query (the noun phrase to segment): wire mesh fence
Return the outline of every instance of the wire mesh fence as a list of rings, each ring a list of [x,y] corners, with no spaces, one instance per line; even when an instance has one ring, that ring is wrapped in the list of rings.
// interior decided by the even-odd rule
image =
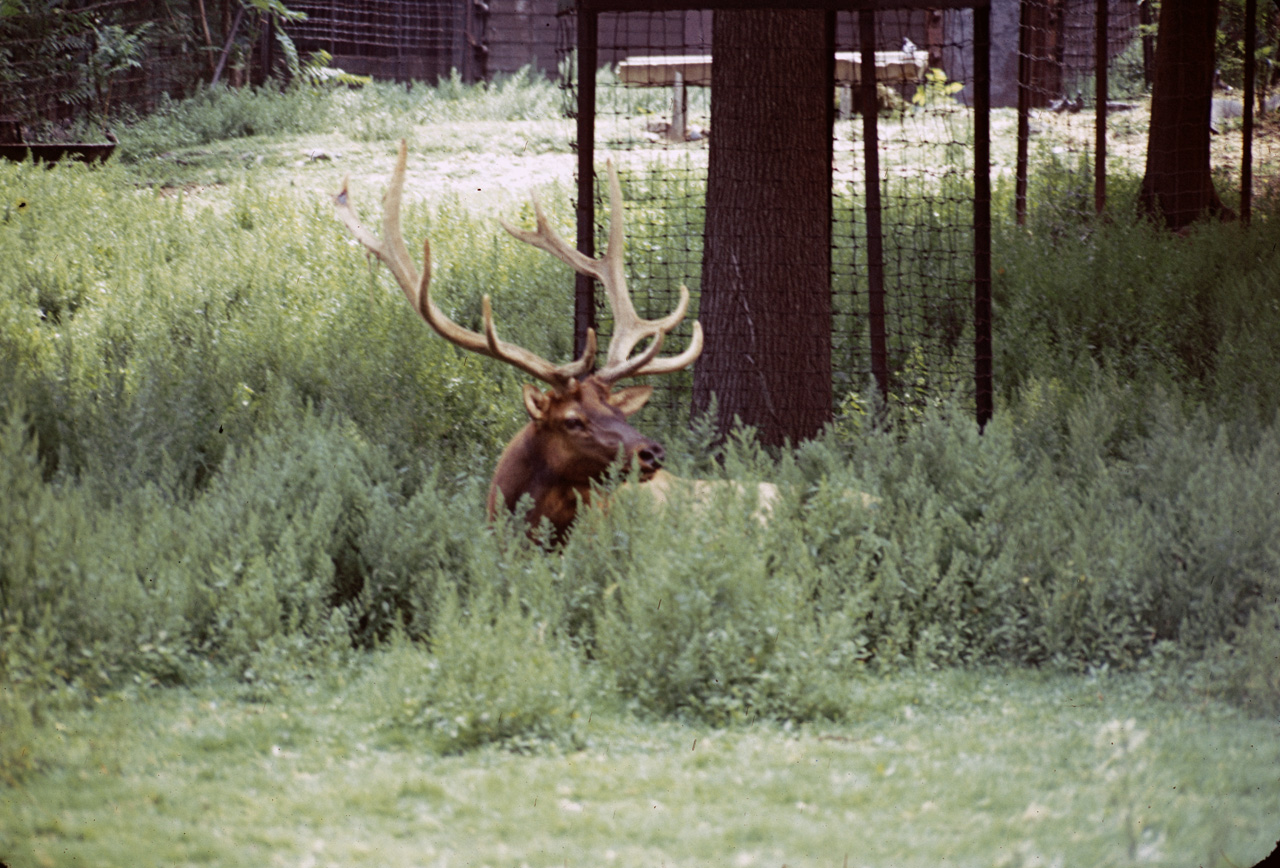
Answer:
[[[833,390],[838,400],[874,385],[891,402],[918,405],[940,391],[962,391],[975,405],[989,401],[989,342],[978,349],[980,327],[976,326],[975,288],[987,289],[990,238],[975,235],[976,199],[985,188],[985,108],[975,111],[975,27],[972,9],[835,13],[831,141],[830,277],[832,334],[789,334],[788,341],[831,340]],[[709,153],[717,131],[711,112],[712,12],[707,8],[566,15],[561,28],[561,53],[578,118],[579,179],[580,217],[580,242],[602,246],[606,208],[589,154],[608,155],[623,167],[629,224],[628,271],[641,316],[660,316],[675,307],[681,284],[690,287],[696,303],[703,278],[703,233]],[[589,327],[609,333],[608,313],[580,280],[579,336]],[[657,382],[663,400],[682,405],[690,398],[688,377]],[[789,99],[758,78],[716,86],[749,88],[763,102]],[[686,322],[674,348],[689,335]]]
[[[307,16],[289,25],[289,31],[300,52],[323,50],[333,56],[334,63],[348,72],[402,81],[432,81],[450,76],[455,70],[466,81],[484,77],[486,64],[484,30],[489,6],[469,0],[291,0],[290,8]]]
[[[85,118],[109,118],[125,107],[147,112],[165,95],[181,96],[200,75],[206,58],[194,49],[195,32],[188,17],[172,13],[163,3],[134,0],[99,0],[95,2],[67,2],[34,9],[19,5],[0,14],[0,115],[12,128],[23,127],[30,140],[58,140],[67,129],[82,125]]]
[[[1101,213],[1108,204],[1107,178],[1137,179],[1151,173],[1151,142],[1156,150],[1199,139],[1204,153],[1197,170],[1178,168],[1186,177],[1170,180],[1173,187],[1203,186],[1210,165],[1217,178],[1218,192],[1247,218],[1252,192],[1253,165],[1276,165],[1280,144],[1275,135],[1260,135],[1253,129],[1253,116],[1280,109],[1280,101],[1273,93],[1276,70],[1268,61],[1280,43],[1280,16],[1256,8],[1255,0],[1223,3],[1217,21],[1202,21],[1203,51],[1171,50],[1166,61],[1166,92],[1190,82],[1190,90],[1176,99],[1187,110],[1152,137],[1153,108],[1150,96],[1157,76],[1157,4],[1127,0],[1020,0],[1017,36],[1016,215],[1020,224],[1030,218],[1069,219]],[[1263,25],[1248,35],[1243,21],[1250,17]],[[1255,58],[1263,59],[1256,72],[1244,70]]]
[[[203,83],[220,82],[233,87],[264,84],[271,77],[285,78],[315,52],[325,51],[346,71],[385,79],[431,81],[457,73],[470,82],[486,76],[489,46],[485,35],[489,5],[471,0],[291,0],[286,4],[256,6],[239,0],[64,0],[48,4],[6,4],[0,17],[0,115],[11,138],[20,129],[28,141],[64,141],[70,135],[102,137],[102,130],[85,129],[154,110],[165,99],[187,96]]]
[[[989,241],[975,238],[975,198],[986,171],[979,152],[989,146],[983,106],[975,106],[974,11],[962,9],[941,12],[918,10],[876,14],[873,35],[858,35],[853,25],[862,14],[839,16],[850,25],[838,29],[838,49],[866,51],[867,44],[897,47],[918,56],[911,70],[877,69],[878,110],[836,123],[836,250],[833,259],[838,387],[858,390],[872,377],[889,400],[917,406],[937,391],[961,389],[976,401],[975,391],[991,385],[975,381],[983,362],[975,345],[975,282],[989,258]],[[879,216],[873,211],[875,186],[879,192]],[[877,319],[883,316],[883,335],[877,335]],[[868,175],[879,180],[872,188]]]
[[[1158,50],[1153,4],[1134,0],[994,0],[971,7],[949,0],[938,7],[834,12],[831,142],[831,236],[832,380],[837,398],[873,383],[889,398],[909,402],[958,385],[982,403],[982,367],[990,364],[974,293],[987,279],[982,237],[983,167],[989,164],[997,185],[1013,182],[1018,219],[1087,219],[1107,206],[1107,176],[1129,183],[1148,171]],[[694,311],[666,349],[682,350],[701,289],[708,158],[714,135],[710,88],[713,12],[707,7],[579,1],[554,20],[555,63],[566,89],[566,111],[578,122],[579,246],[594,250],[602,236],[606,208],[595,155],[609,153],[621,164],[632,229],[629,261],[642,315],[657,316],[673,308],[681,282],[694,292]],[[232,85],[259,80],[276,67],[271,22],[237,1],[64,0],[57,16],[12,4],[0,19],[0,134],[55,137],[85,118],[108,118],[125,105],[143,111],[224,71]],[[472,63],[470,77],[484,75],[486,15],[533,15],[526,6],[468,0],[293,0],[288,6],[309,16],[287,26],[300,49],[323,48],[348,63],[361,58],[378,78],[430,78]],[[1201,30],[1215,41],[1194,74],[1214,76],[1207,147],[1217,196],[1247,219],[1255,166],[1280,167],[1277,83],[1280,17],[1266,1],[1230,0]],[[580,340],[589,325],[608,335],[608,316],[581,280],[575,328]],[[988,56],[993,100],[989,136],[976,85]],[[686,374],[661,384],[672,403],[686,400],[691,382]],[[787,99],[750,80],[761,99]],[[1171,130],[1201,130],[1194,118]]]
[[[1104,205],[1109,115],[1123,115],[1122,129],[1134,129],[1130,113],[1138,111],[1153,74],[1153,28],[1145,25],[1151,6],[1122,0],[1023,0],[1019,5],[1018,38],[1017,217],[1024,222],[1028,201],[1026,188],[1029,166],[1035,163],[1040,186],[1032,198],[1034,207],[1078,215],[1099,211]],[[1134,149],[1114,149],[1112,170],[1141,173],[1142,165],[1133,165]]]

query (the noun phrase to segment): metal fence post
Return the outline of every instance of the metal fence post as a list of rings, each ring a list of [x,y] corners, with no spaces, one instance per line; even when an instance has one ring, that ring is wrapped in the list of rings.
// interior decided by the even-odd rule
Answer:
[[[974,7],[974,297],[976,421],[981,429],[993,415],[994,404],[991,289],[991,197],[990,172],[990,6],[985,4]]]
[[[577,133],[577,198],[576,209],[577,249],[589,258],[595,255],[594,234],[595,230],[594,137],[598,32],[598,12],[579,8],[577,16],[578,76]],[[575,272],[574,333],[574,356],[580,358],[585,348],[588,330],[596,329],[594,291],[594,281],[589,277]]]

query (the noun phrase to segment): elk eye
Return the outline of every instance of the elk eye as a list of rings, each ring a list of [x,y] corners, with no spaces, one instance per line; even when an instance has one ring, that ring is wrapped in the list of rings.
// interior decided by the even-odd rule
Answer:
[[[564,426],[566,430],[573,431],[583,431],[586,427],[586,422],[582,418],[575,416],[569,416],[564,419]]]

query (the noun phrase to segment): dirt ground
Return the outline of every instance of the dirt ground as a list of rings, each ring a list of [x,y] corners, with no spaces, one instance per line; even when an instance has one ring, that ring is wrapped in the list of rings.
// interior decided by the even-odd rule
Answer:
[[[570,148],[572,132],[568,121],[500,123],[476,121],[412,130],[405,200],[450,200],[473,211],[511,213],[539,190],[549,209],[565,220],[571,217],[577,155]],[[248,152],[245,142],[225,143],[205,153],[211,164],[207,180],[198,171],[184,187],[185,194],[214,202],[228,180],[225,172],[218,178],[217,162],[262,166],[261,183],[311,191],[322,200],[334,195],[349,175],[352,193],[371,206],[377,203],[395,160],[395,141],[358,142],[334,135],[289,140]],[[922,118],[886,119],[881,122],[881,139],[887,143],[881,165],[898,174],[926,172],[940,160],[953,159],[959,147],[961,165],[973,159],[963,110]],[[1092,156],[1095,136],[1093,115],[1037,110],[1031,115],[1031,172],[1039,162],[1054,157],[1070,167]],[[597,159],[613,156],[625,164],[684,163],[697,167],[706,166],[708,141],[656,146],[623,126],[601,124]],[[1108,119],[1108,173],[1140,175],[1144,169],[1148,116],[1146,105],[1138,104],[1133,110],[1113,112]],[[1280,117],[1261,118],[1255,129],[1253,152],[1255,198],[1280,193]],[[1016,154],[1016,112],[997,108],[991,118],[993,176],[1012,177]],[[1242,155],[1241,125],[1235,120],[1212,138],[1213,166],[1231,185],[1238,184]],[[839,182],[861,184],[855,152],[860,150],[861,124],[856,117],[837,125],[835,176]],[[1236,191],[1223,190],[1219,188],[1229,200],[1237,198]]]

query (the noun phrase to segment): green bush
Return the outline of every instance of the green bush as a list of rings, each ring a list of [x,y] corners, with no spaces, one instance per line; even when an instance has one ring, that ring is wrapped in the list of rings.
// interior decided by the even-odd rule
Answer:
[[[1025,228],[998,222],[993,243],[996,373],[997,386],[1008,396],[1032,381],[1056,383],[1073,392],[1084,393],[1099,372],[1124,379],[1142,390],[1173,386],[1193,400],[1213,406],[1215,413],[1241,417],[1253,425],[1269,425],[1280,408],[1280,394],[1272,386],[1280,373],[1274,348],[1280,336],[1280,223],[1263,215],[1247,229],[1235,224],[1204,223],[1186,237],[1173,236],[1138,216],[1133,197],[1119,193],[1104,222],[1075,215],[1067,224],[1055,216],[1031,215]]]
[[[154,673],[146,646],[182,635],[179,613],[171,602],[139,582],[136,570],[141,562],[133,540],[140,527],[138,505],[147,495],[125,501],[119,510],[102,510],[77,486],[49,486],[43,480],[35,449],[19,410],[12,410],[0,430],[0,481],[6,493],[6,508],[0,522],[0,613],[4,619],[7,669],[23,656],[23,649],[14,643],[24,638],[39,649],[39,656],[25,655],[28,662],[40,661],[41,676],[23,676],[18,682],[35,680],[42,688],[50,680],[77,682],[92,690],[116,683],[124,673],[143,672],[168,679],[175,675],[167,664]],[[180,670],[185,648],[173,655]]]
[[[274,80],[260,87],[203,86],[190,97],[175,101],[163,96],[157,109],[149,115],[118,127],[120,159],[131,164],[168,152],[248,137],[274,137],[341,130],[356,141],[388,141],[411,135],[415,126],[466,120],[518,121],[560,119],[562,96],[558,85],[528,67],[508,76],[497,76],[493,82],[463,83],[456,73],[434,86],[417,83],[370,82],[358,88],[301,84],[283,86]]]
[[[224,85],[204,86],[189,98],[174,100],[162,95],[160,103],[151,114],[123,127],[120,132],[120,158],[129,163],[167,151],[251,136],[267,136],[318,131],[330,127],[337,116],[330,93],[320,89],[303,86],[285,88],[273,81],[259,87],[230,88]]]
[[[563,579],[571,602],[589,601],[593,616],[574,622],[622,696],[643,713],[690,716],[716,724],[759,717],[786,719],[840,718],[845,712],[850,678],[864,662],[863,627],[839,606],[821,610],[814,608],[814,574],[802,552],[789,559],[783,544],[796,545],[795,504],[775,503],[770,527],[761,526],[755,497],[726,484],[705,503],[677,490],[666,508],[657,511],[643,490],[620,491],[606,510],[589,510],[563,553]]]
[[[746,536],[739,520],[735,531],[724,532],[717,522],[686,521],[677,537],[669,526],[661,533],[662,541],[636,527],[638,548],[622,562],[619,581],[609,588],[597,638],[601,663],[613,672],[621,693],[637,702],[641,708],[662,714],[685,712],[720,723],[758,713],[766,700],[760,689],[790,621],[800,616],[798,601],[801,592],[792,573],[770,573],[760,547]]]
[[[456,753],[494,742],[518,749],[540,743],[570,748],[581,747],[593,691],[592,680],[576,650],[548,622],[523,611],[517,597],[481,587],[463,605],[454,591],[442,591],[428,650],[399,638],[379,653],[359,689],[380,728],[391,738],[423,744],[440,753]]]
[[[0,168],[0,200],[11,203],[0,241],[0,358],[15,374],[0,386],[6,404],[21,395],[34,419],[46,472],[106,479],[113,489],[154,481],[166,487],[203,486],[217,469],[228,444],[248,443],[279,392],[288,401],[334,408],[389,445],[397,467],[408,467],[412,483],[423,460],[445,460],[450,478],[511,435],[520,408],[507,398],[519,375],[448,346],[412,315],[384,272],[371,272],[327,210],[243,189],[228,214],[169,198],[113,192],[125,182],[117,167],[95,172],[73,167],[48,171],[7,164]],[[552,357],[562,348],[533,324],[547,319],[547,297],[564,308],[562,276],[532,251],[507,256],[492,227],[446,203],[438,215],[410,212],[407,233],[439,238],[437,286],[447,310],[466,325],[477,326],[481,291],[490,291],[511,338]]]
[[[483,582],[476,577],[480,555],[476,548],[484,538],[484,491],[476,484],[453,490],[433,476],[404,503],[385,497],[370,498],[358,536],[353,539],[352,553],[358,561],[358,572],[346,579],[339,591],[346,599],[354,637],[362,644],[373,644],[399,631],[411,639],[429,638],[437,616],[436,607],[439,596],[449,590],[464,589]]]
[[[1226,672],[1225,694],[1257,715],[1275,716],[1280,713],[1280,606],[1277,602],[1277,591],[1273,580],[1270,599],[1251,613],[1247,624],[1232,636],[1231,642],[1225,642],[1216,648],[1210,659],[1218,658]]]
[[[1214,674],[1210,687],[1258,709],[1276,707],[1273,633],[1280,541],[1273,517],[1280,462],[1276,224],[1261,212],[1251,230],[1212,226],[1173,240],[1134,220],[1001,228],[997,294],[999,411],[981,435],[963,397],[939,396],[945,377],[897,410],[855,393],[827,435],[792,450],[766,453],[746,430],[722,445],[681,407],[651,408],[639,425],[662,436],[677,471],[734,484],[770,479],[783,493],[762,525],[753,500],[726,486],[705,505],[679,495],[662,511],[631,490],[584,514],[566,547],[546,552],[508,522],[486,529],[483,496],[497,453],[522,422],[518,372],[446,345],[415,318],[383,269],[371,267],[324,206],[239,185],[215,208],[134,188],[127,167],[0,165],[0,491],[0,718],[16,735],[0,759],[0,774],[15,780],[31,769],[30,743],[49,706],[128,684],[177,685],[229,673],[254,694],[364,649],[392,643],[370,684],[400,734],[452,751],[487,742],[577,744],[577,714],[596,700],[717,723],[760,717],[800,721],[856,715],[855,685],[865,671],[988,663],[1122,669],[1173,657]],[[503,336],[551,359],[570,356],[568,269],[448,200],[405,209],[406,237],[433,239],[439,304],[461,325],[479,327],[481,294],[490,292]],[[498,99],[449,84],[435,100]],[[666,278],[666,265],[651,256],[642,273]],[[378,190],[352,191],[372,215]],[[634,247],[654,255],[658,243],[640,232]],[[637,192],[662,179],[629,177]]]

